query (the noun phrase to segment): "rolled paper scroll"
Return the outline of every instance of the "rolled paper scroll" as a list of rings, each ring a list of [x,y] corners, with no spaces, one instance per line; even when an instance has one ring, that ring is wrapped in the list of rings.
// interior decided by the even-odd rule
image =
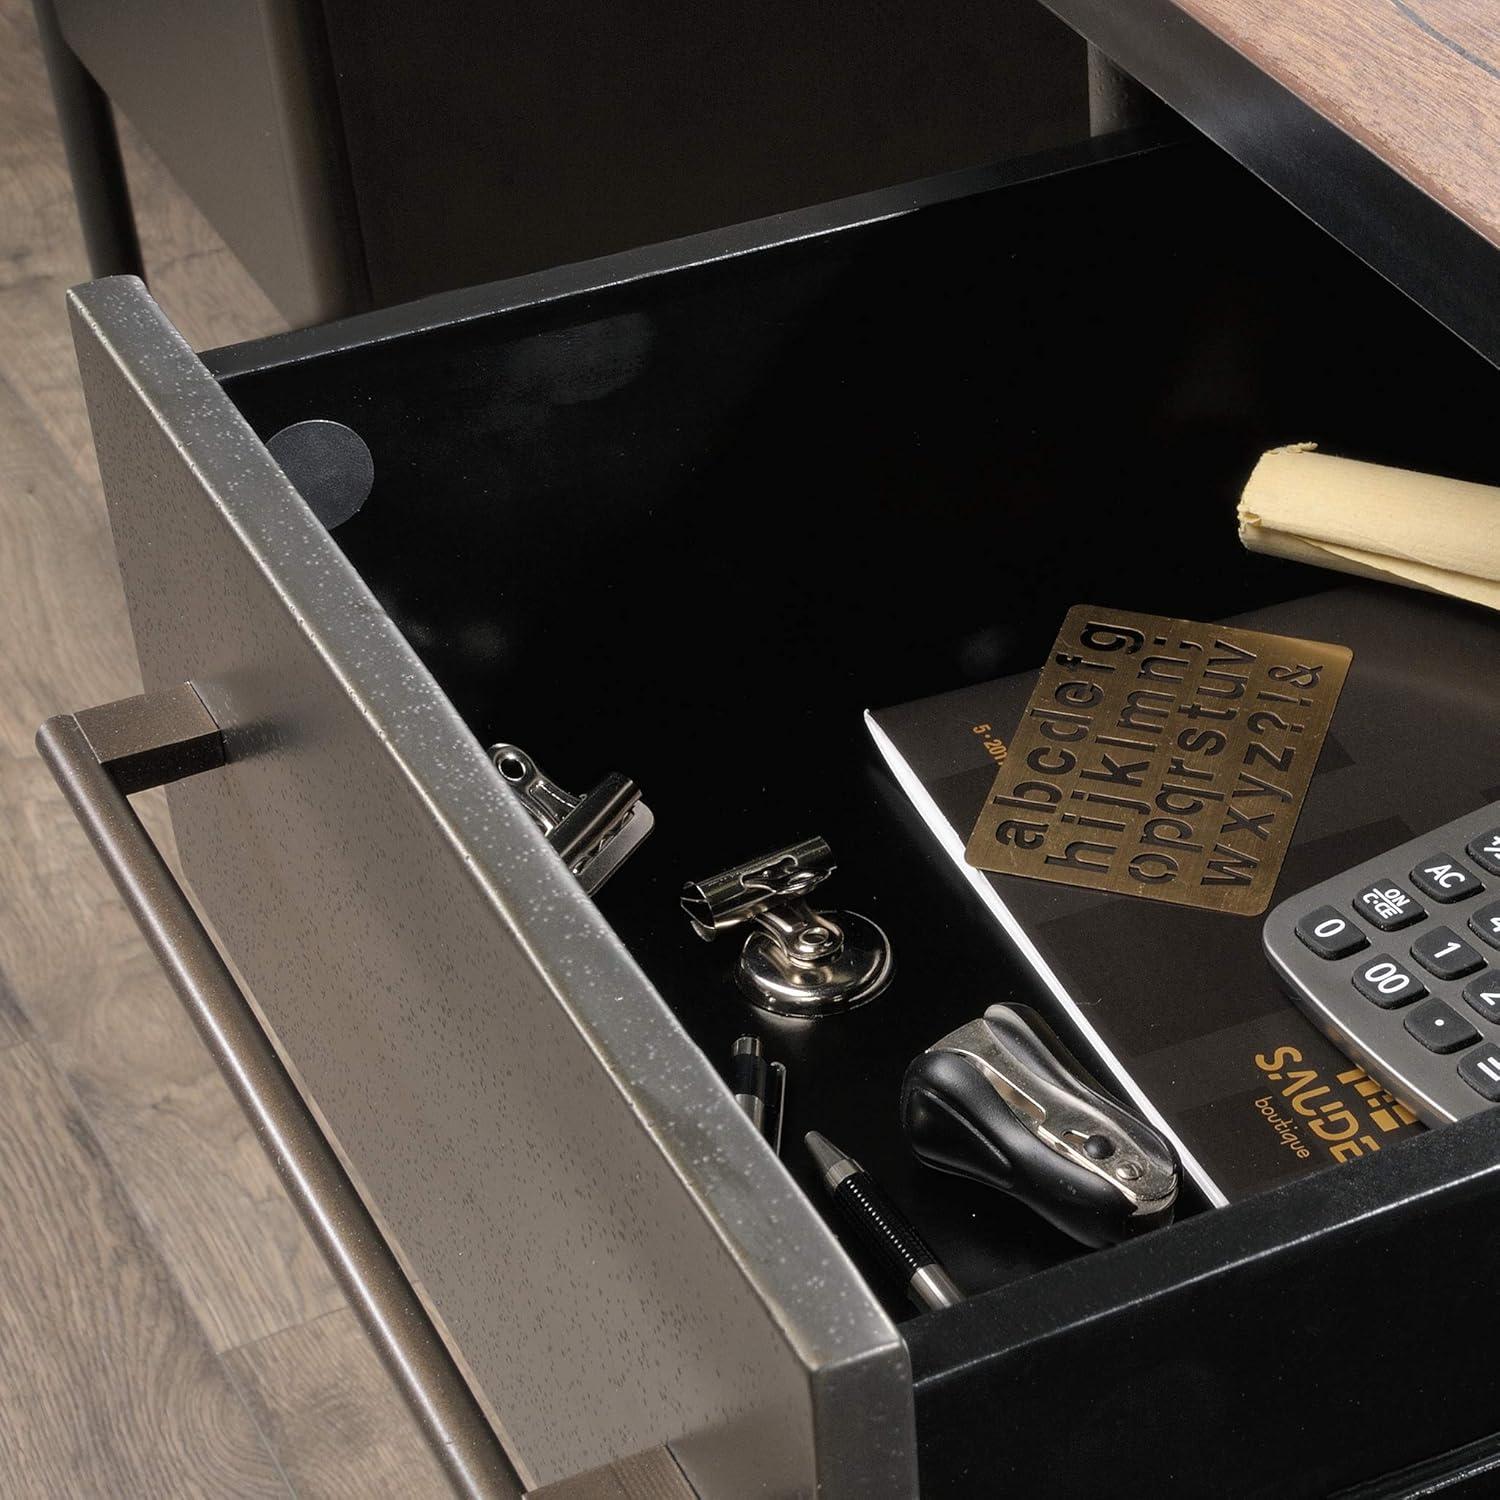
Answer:
[[[1270,450],[1260,458],[1240,498],[1238,513],[1240,537],[1247,549],[1449,595],[1500,610],[1500,488],[1322,454],[1310,443]]]

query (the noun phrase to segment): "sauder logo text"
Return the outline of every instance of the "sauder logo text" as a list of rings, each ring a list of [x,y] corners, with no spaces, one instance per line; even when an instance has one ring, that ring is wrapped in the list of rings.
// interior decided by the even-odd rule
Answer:
[[[1357,1066],[1352,1064],[1329,1079],[1305,1062],[1301,1050],[1285,1045],[1253,1059],[1271,1089],[1253,1105],[1278,1134],[1282,1146],[1304,1161],[1315,1155],[1341,1163],[1380,1150],[1383,1138],[1421,1128],[1413,1112]]]

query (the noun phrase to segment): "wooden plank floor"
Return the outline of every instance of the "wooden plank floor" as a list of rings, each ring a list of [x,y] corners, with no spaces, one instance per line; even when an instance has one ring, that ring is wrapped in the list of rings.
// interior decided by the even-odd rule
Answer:
[[[361,1497],[447,1495],[447,1487],[224,1086],[36,757],[31,736],[44,716],[137,692],[140,688],[63,307],[64,289],[88,275],[28,0],[0,0],[0,622],[0,1098],[0,1493],[8,1497],[270,1495]],[[249,337],[280,327],[275,312],[127,127],[126,153],[154,294],[197,348]],[[137,798],[154,833],[171,848],[162,800]]]

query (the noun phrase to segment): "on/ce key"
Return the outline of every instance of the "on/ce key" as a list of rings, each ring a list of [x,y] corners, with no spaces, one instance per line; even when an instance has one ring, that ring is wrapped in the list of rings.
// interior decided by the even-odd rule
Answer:
[[[1353,905],[1356,912],[1374,926],[1383,931],[1394,931],[1420,920],[1425,914],[1425,910],[1408,891],[1389,879],[1382,878],[1359,892],[1354,899]]]

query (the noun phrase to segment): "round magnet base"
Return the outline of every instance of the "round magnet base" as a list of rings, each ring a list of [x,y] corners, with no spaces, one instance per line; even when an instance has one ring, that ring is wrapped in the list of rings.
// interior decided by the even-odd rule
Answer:
[[[839,952],[826,960],[812,963],[793,961],[770,935],[756,931],[746,941],[737,967],[741,991],[756,1005],[777,1015],[814,1018],[851,1010],[876,997],[890,981],[893,965],[890,943],[879,925],[852,912],[839,912],[836,917],[845,937]]]

